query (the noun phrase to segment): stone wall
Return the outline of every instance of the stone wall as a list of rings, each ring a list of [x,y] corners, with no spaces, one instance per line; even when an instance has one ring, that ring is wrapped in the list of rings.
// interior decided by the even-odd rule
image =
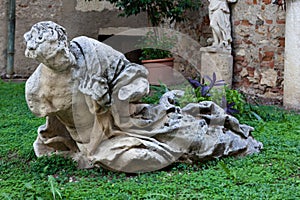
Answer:
[[[60,24],[66,28],[70,39],[77,36],[84,35],[97,39],[98,37],[98,31],[100,27],[104,28],[105,27],[142,27],[146,26],[147,22],[144,15],[137,17],[122,18],[118,16],[118,11],[113,9],[111,5],[106,2],[100,2],[96,0],[88,2],[84,0],[16,0],[16,31],[15,54],[15,64],[14,71],[18,76],[27,77],[34,71],[38,64],[31,59],[25,58],[24,54],[25,46],[23,43],[23,34],[30,29],[32,25],[40,21],[51,20]],[[0,74],[5,74],[6,58],[7,24],[7,18],[6,13],[8,0],[2,0],[0,3],[0,37],[1,41],[0,46]]]
[[[272,4],[270,0],[249,0],[241,1],[232,6],[233,43],[234,67],[234,85],[246,93],[255,96],[262,97],[268,100],[282,101],[283,93],[284,54],[285,42],[285,11]]]
[[[285,39],[286,43],[285,52],[284,87],[284,99],[283,101],[285,108],[298,110],[299,112],[300,108],[299,106],[300,104],[300,61],[299,63],[300,53],[299,49],[300,45],[300,11],[299,13],[300,7],[300,0],[296,1],[287,1],[286,23],[286,32]]]
[[[284,62],[285,32],[285,11],[270,2],[272,0],[240,0],[236,3],[231,5],[232,34],[233,38],[234,71],[233,78],[233,86],[238,89],[249,95],[266,101],[261,103],[281,103],[283,95],[283,78]],[[181,32],[189,34],[203,46],[208,46],[207,39],[213,36],[209,26],[209,19],[207,9],[208,3],[205,1],[203,7],[199,9],[198,13],[194,12],[189,14],[188,20],[177,27]]]

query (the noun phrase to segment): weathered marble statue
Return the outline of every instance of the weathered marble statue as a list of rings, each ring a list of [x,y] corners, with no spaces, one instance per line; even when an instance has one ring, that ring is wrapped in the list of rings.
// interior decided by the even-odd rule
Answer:
[[[175,105],[176,98],[184,93],[178,90],[167,92],[161,99],[158,105],[140,104],[139,100],[148,93],[149,85],[147,78],[148,72],[143,66],[129,62],[123,54],[100,42],[84,36],[75,38],[70,42],[67,41],[65,29],[56,23],[48,21],[36,23],[24,36],[26,44],[25,56],[36,60],[41,63],[26,83],[26,99],[31,112],[40,117],[46,117],[46,124],[38,128],[38,136],[34,144],[34,150],[37,156],[48,155],[52,153],[59,153],[70,156],[77,160],[80,167],[89,167],[102,166],[112,170],[130,172],[143,172],[157,170],[179,160],[190,161],[199,161],[228,156],[246,155],[261,151],[262,143],[256,141],[251,135],[252,128],[246,125],[242,125],[233,117],[225,114],[224,110],[211,102],[192,103],[181,109]]]
[[[229,3],[234,3],[238,1],[236,0],[207,0],[209,1],[209,5],[208,10],[209,8],[210,27],[212,28],[213,36],[213,42],[212,47],[214,48],[221,49],[229,51],[231,51],[231,44],[232,40],[231,33],[230,10],[228,4]]]

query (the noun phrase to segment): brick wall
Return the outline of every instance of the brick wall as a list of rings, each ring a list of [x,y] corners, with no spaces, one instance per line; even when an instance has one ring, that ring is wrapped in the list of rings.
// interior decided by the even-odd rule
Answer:
[[[285,11],[272,4],[270,0],[240,0],[236,3],[231,5],[231,11],[233,46],[234,67],[233,84],[234,87],[253,97],[258,97],[263,100],[268,100],[261,103],[278,103],[282,102],[283,92],[284,54],[285,42]],[[191,13],[188,18],[187,22],[179,25],[178,29],[183,32],[189,34],[203,46],[207,46],[207,39],[213,36],[209,27],[209,19],[207,9],[208,4],[205,0],[203,7],[199,9],[198,13]]]
[[[249,0],[241,1],[232,6],[233,42],[234,70],[234,86],[253,96],[261,97],[264,99],[278,101],[282,101],[283,91],[284,56],[285,40],[285,12],[271,3],[271,0]]]

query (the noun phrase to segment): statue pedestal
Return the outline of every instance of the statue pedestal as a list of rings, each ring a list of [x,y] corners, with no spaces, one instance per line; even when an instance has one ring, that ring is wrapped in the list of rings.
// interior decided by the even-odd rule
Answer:
[[[212,75],[215,71],[217,78],[217,80],[224,80],[228,87],[231,87],[232,83],[233,67],[233,56],[232,56],[230,51],[224,51],[224,50],[211,47],[205,47],[200,49],[201,53],[201,67],[200,72],[202,76],[202,77],[208,75],[206,76],[212,77]]]
[[[299,36],[300,28],[300,15],[299,11],[300,7],[300,1],[286,1],[287,8],[286,11],[286,20],[285,43],[285,51],[284,74],[284,96],[283,103],[285,108],[299,110],[300,96],[300,76],[299,78],[300,70],[300,65],[299,61],[300,53],[299,49],[300,43],[300,34]]]

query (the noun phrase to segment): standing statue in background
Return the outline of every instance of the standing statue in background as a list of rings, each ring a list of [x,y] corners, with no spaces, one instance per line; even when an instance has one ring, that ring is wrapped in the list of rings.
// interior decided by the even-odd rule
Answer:
[[[212,47],[218,49],[223,49],[227,51],[231,51],[231,43],[232,41],[231,32],[230,11],[228,3],[234,3],[238,1],[236,0],[208,0],[209,2],[209,9],[210,27],[212,28],[213,36],[213,42]]]
[[[123,54],[96,40],[83,36],[77,37],[69,42],[64,28],[53,22],[47,21],[37,23],[24,36],[26,44],[25,55],[41,63],[26,83],[26,100],[31,111],[39,117],[46,117],[46,124],[39,127],[37,139],[34,143],[34,151],[37,156],[47,155],[58,153],[71,156],[84,168],[102,166],[112,170],[134,173],[157,170],[167,166],[179,159],[186,161],[199,161],[228,156],[242,156],[259,152],[262,148],[262,144],[254,139],[251,135],[253,128],[249,126],[239,124],[238,120],[232,116],[227,115],[225,111],[213,102],[192,103],[182,108],[176,106],[176,97],[183,95],[183,91],[176,90],[167,92],[162,96],[158,105],[146,104],[141,103],[140,99],[149,92],[148,72],[144,66],[129,62]]]
[[[272,3],[276,5],[278,5],[278,9],[281,8],[281,10],[285,10],[286,12],[286,1],[284,0],[272,0]]]

